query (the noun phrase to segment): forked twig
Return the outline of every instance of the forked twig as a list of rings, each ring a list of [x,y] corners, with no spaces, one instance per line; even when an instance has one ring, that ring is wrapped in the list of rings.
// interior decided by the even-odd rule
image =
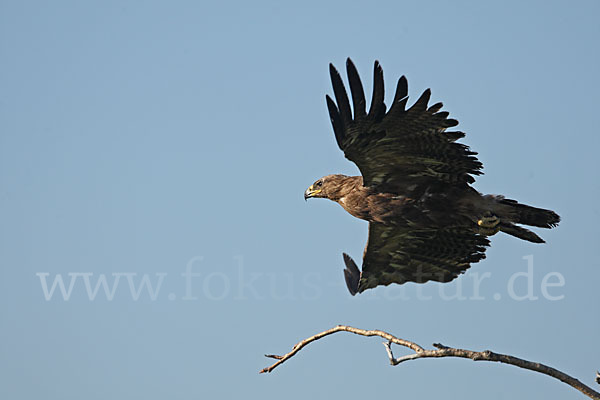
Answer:
[[[303,348],[310,343],[335,333],[343,331],[363,336],[378,336],[387,340],[384,344],[391,365],[397,365],[403,362],[423,358],[457,357],[470,359],[474,361],[485,361],[505,363],[544,374],[559,380],[567,384],[593,399],[600,400],[600,394],[578,380],[556,369],[543,364],[529,361],[512,356],[493,352],[489,350],[477,351],[448,347],[438,343],[433,344],[436,350],[427,350],[413,342],[399,338],[381,330],[365,330],[348,326],[340,325],[305,339],[296,344],[289,353],[282,356],[272,355],[266,355],[266,357],[277,359],[275,363],[263,369],[259,373],[271,372],[277,367],[295,355]],[[411,349],[415,352],[395,359],[390,345],[395,344]],[[600,381],[600,373],[597,373],[596,381]]]

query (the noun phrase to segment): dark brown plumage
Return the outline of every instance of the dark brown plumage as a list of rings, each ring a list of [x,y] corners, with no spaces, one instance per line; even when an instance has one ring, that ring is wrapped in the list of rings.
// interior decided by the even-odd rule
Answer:
[[[555,227],[561,219],[552,211],[531,207],[497,195],[482,195],[470,186],[481,172],[482,165],[468,146],[455,142],[466,135],[461,131],[446,131],[459,123],[442,110],[441,102],[428,107],[431,92],[428,88],[411,107],[407,109],[408,88],[405,76],[399,78],[392,106],[385,112],[383,70],[375,61],[372,102],[368,113],[362,84],[354,64],[349,58],[346,64],[353,111],[339,72],[330,64],[330,72],[336,102],[326,95],[327,104],[337,143],[347,158],[357,165],[363,176],[328,175],[318,180],[305,191],[305,199],[313,197],[327,198],[338,203],[353,216],[369,221],[369,238],[363,257],[362,273],[348,255],[344,254],[346,283],[352,295],[377,286],[394,283],[438,281],[449,282],[485,256],[485,249],[489,244],[487,237],[501,231],[531,242],[544,243],[540,237],[518,224],[547,228]]]

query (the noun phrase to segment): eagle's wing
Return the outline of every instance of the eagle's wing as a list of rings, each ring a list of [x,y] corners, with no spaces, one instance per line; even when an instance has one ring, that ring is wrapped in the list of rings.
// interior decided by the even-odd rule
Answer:
[[[445,129],[458,125],[458,121],[448,118],[448,112],[440,112],[441,102],[428,107],[431,92],[428,88],[411,107],[406,109],[408,97],[407,79],[403,76],[399,79],[394,99],[390,109],[386,114],[386,106],[384,102],[384,89],[383,72],[378,62],[375,62],[373,92],[371,106],[367,114],[365,95],[359,75],[352,61],[348,59],[346,65],[353,106],[352,113],[349,99],[338,71],[330,63],[330,72],[336,103],[327,95],[327,105],[338,145],[344,152],[346,157],[357,165],[361,172],[365,186],[378,187],[384,192],[408,195],[414,191],[435,190],[436,183],[458,185],[474,182],[473,175],[481,174],[482,165],[466,145],[455,143],[457,139],[464,137],[464,133],[457,131],[449,132]]]
[[[344,254],[346,268],[344,272],[348,288],[352,295],[380,285],[399,284],[410,282],[424,283],[428,281],[449,282],[468,269],[471,264],[485,258],[485,249],[489,244],[488,239],[466,228],[432,229],[414,229],[371,222],[369,226],[369,237],[363,258],[362,273],[348,255]]]

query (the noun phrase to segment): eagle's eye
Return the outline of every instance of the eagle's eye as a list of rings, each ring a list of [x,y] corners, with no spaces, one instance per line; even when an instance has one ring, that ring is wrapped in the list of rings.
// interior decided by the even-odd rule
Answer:
[[[318,180],[315,184],[316,187],[321,187],[323,183],[321,180],[319,182]]]

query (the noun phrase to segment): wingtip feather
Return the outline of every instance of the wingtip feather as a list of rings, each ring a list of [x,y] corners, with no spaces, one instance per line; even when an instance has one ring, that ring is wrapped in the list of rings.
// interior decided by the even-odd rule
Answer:
[[[353,260],[347,253],[343,253],[343,257],[346,267],[344,270],[344,275],[346,284],[349,291],[352,296],[356,295],[359,291],[359,285],[361,273],[355,262]]]
[[[343,150],[344,133],[344,129],[343,122],[339,114],[339,112],[335,103],[329,95],[326,95],[326,101],[334,133],[338,146]]]
[[[364,91],[361,80],[356,67],[349,57],[346,62],[346,67],[349,85],[352,96],[354,115],[355,119],[362,119],[366,114],[366,101]]]
[[[341,76],[336,68],[330,62],[330,75],[334,92],[334,95],[336,99],[338,112],[341,119],[346,126],[350,124],[352,119],[350,105],[348,96]]]
[[[368,117],[376,120],[383,117],[385,113],[386,107],[384,101],[384,92],[385,94],[383,72],[378,60],[376,60],[374,64],[373,92],[371,102],[371,106],[368,115]]]

